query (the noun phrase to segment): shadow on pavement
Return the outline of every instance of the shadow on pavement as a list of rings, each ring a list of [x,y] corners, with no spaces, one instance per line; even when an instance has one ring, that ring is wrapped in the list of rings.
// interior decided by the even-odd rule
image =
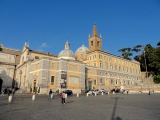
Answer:
[[[67,103],[71,103],[75,101],[68,101],[70,102],[65,102]]]
[[[118,97],[114,97],[116,98],[112,98],[110,99],[115,99],[115,102],[112,115],[111,118],[111,120],[123,120],[119,117],[116,117],[115,119],[116,108],[118,99],[122,99]]]

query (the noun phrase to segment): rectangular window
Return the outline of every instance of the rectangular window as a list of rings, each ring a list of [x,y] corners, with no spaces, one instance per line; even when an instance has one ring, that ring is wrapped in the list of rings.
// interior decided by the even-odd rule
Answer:
[[[113,65],[110,65],[110,69],[113,69],[112,66]]]
[[[106,69],[108,69],[108,64],[106,62]]]
[[[102,55],[99,55],[99,58],[102,59]]]
[[[96,62],[94,62],[94,67],[96,67]]]
[[[100,79],[100,83],[102,83],[102,79]]]
[[[100,67],[102,67],[102,62],[100,62]]]
[[[93,59],[97,58],[96,57],[96,55],[93,55]]]
[[[106,60],[108,60],[106,55],[104,58]]]
[[[110,56],[110,61],[112,61],[112,58]]]
[[[54,76],[51,76],[51,85],[54,85]]]
[[[111,84],[113,84],[113,80],[111,78]]]
[[[94,85],[96,85],[96,80],[94,80]]]

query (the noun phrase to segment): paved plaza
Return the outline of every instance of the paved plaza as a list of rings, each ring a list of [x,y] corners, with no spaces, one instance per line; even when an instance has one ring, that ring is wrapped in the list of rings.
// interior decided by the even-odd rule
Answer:
[[[48,100],[46,95],[36,95],[36,100],[32,102],[32,95],[16,94],[14,99],[12,103],[8,103],[7,96],[0,96],[0,120],[160,120],[160,94],[156,93],[154,93],[150,95],[142,93],[142,94],[138,93],[140,94],[135,94],[123,95],[117,94],[90,96],[86,97],[85,95],[81,95],[81,96],[77,98],[76,95],[70,96],[66,99],[66,104],[64,105],[61,104],[61,100],[59,96],[55,96],[52,100]]]

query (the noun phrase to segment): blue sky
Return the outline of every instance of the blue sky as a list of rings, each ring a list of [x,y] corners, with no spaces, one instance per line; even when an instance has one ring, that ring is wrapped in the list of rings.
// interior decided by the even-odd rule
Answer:
[[[93,26],[95,22],[98,30],[98,34],[102,34],[102,41],[103,47],[101,48],[105,51],[108,50],[110,54],[121,55],[118,50],[125,47],[132,47],[138,44],[146,45],[150,43],[154,48],[160,40],[160,0],[0,0],[0,44],[2,44],[6,47],[22,50],[23,45],[26,41],[30,41],[29,42],[30,49],[35,50],[40,50],[44,52],[49,52],[58,55],[59,52],[64,49],[64,45],[68,38],[70,45],[70,49],[74,52],[84,43],[88,48],[88,35],[92,33]]]

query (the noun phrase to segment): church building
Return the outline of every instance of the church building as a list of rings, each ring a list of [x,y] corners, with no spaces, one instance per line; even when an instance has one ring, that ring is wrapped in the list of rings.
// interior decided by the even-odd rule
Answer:
[[[16,66],[14,79],[15,79],[14,85],[22,90],[22,92],[29,92],[31,87],[33,91],[36,88],[38,88],[40,94],[48,93],[51,88],[53,91],[59,90],[63,90],[68,89],[73,91],[73,93],[80,93],[82,89],[107,89],[109,90],[116,87],[121,88],[119,87],[124,87],[131,88],[137,85],[141,84],[142,80],[140,67],[140,63],[136,61],[132,60],[128,60],[118,56],[114,55],[102,50],[102,36],[98,34],[97,28],[95,24],[93,27],[93,31],[91,37],[89,34],[89,41],[88,39],[89,44],[88,48],[84,45],[78,48],[75,53],[70,49],[70,45],[68,41],[65,43],[64,50],[60,51],[59,55],[53,55],[53,54],[36,51],[30,49],[28,43],[25,43],[22,51],[21,51],[19,63]]]

